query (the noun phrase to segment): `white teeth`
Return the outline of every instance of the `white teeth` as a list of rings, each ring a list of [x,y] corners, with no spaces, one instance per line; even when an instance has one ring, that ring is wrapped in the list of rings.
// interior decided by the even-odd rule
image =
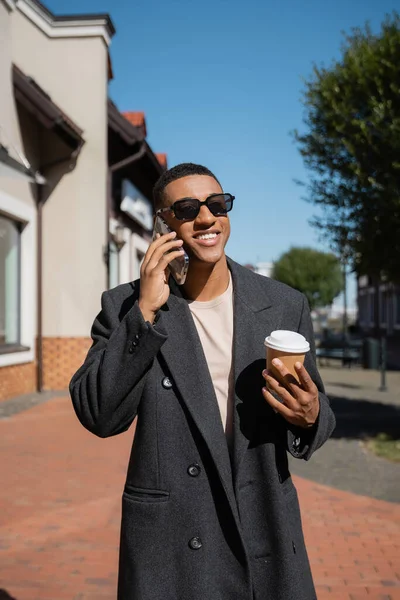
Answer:
[[[209,233],[211,234],[206,234],[198,236],[197,235],[197,239],[204,240],[208,239],[212,239],[218,236],[217,235],[216,233]]]

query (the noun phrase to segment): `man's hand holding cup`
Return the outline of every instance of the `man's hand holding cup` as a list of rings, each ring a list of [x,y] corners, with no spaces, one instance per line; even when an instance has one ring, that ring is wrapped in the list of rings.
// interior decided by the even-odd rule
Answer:
[[[304,337],[295,332],[281,330],[273,332],[265,341],[267,349],[267,370],[262,372],[267,385],[262,391],[264,397],[274,410],[292,424],[307,429],[311,427],[316,423],[319,412],[319,401],[318,390],[307,371],[303,366],[305,355],[310,348],[308,343]],[[278,396],[280,400],[275,399],[273,393]]]

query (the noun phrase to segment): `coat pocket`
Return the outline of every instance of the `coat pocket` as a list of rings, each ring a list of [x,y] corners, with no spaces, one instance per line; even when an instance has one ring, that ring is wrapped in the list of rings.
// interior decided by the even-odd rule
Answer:
[[[150,489],[146,488],[142,488],[126,484],[124,489],[123,496],[125,499],[136,502],[159,503],[169,501],[170,493],[164,490]]]

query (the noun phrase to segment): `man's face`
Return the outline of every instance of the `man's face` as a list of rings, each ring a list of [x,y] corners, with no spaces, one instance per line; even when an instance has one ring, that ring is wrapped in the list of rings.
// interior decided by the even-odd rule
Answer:
[[[230,235],[230,224],[228,216],[214,216],[209,210],[207,206],[203,205],[196,219],[191,221],[177,220],[172,211],[164,213],[163,216],[171,229],[177,232],[177,237],[184,241],[184,248],[191,259],[196,259],[204,263],[215,264],[223,258],[225,247]],[[201,175],[191,175],[176,180],[167,185],[165,189],[165,207],[171,206],[174,202],[186,198],[195,198],[203,202],[210,194],[221,193],[222,189],[215,179],[209,176]],[[206,234],[216,234],[206,240],[201,238]]]

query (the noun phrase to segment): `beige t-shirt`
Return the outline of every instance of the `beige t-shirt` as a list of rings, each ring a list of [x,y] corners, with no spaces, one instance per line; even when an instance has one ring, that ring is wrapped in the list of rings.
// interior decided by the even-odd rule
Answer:
[[[227,290],[220,296],[210,301],[203,302],[199,301],[190,301],[188,305],[194,320],[202,345],[214,387],[228,444],[230,445],[232,438],[233,392],[233,370],[232,365],[233,343],[233,287],[231,274]]]

